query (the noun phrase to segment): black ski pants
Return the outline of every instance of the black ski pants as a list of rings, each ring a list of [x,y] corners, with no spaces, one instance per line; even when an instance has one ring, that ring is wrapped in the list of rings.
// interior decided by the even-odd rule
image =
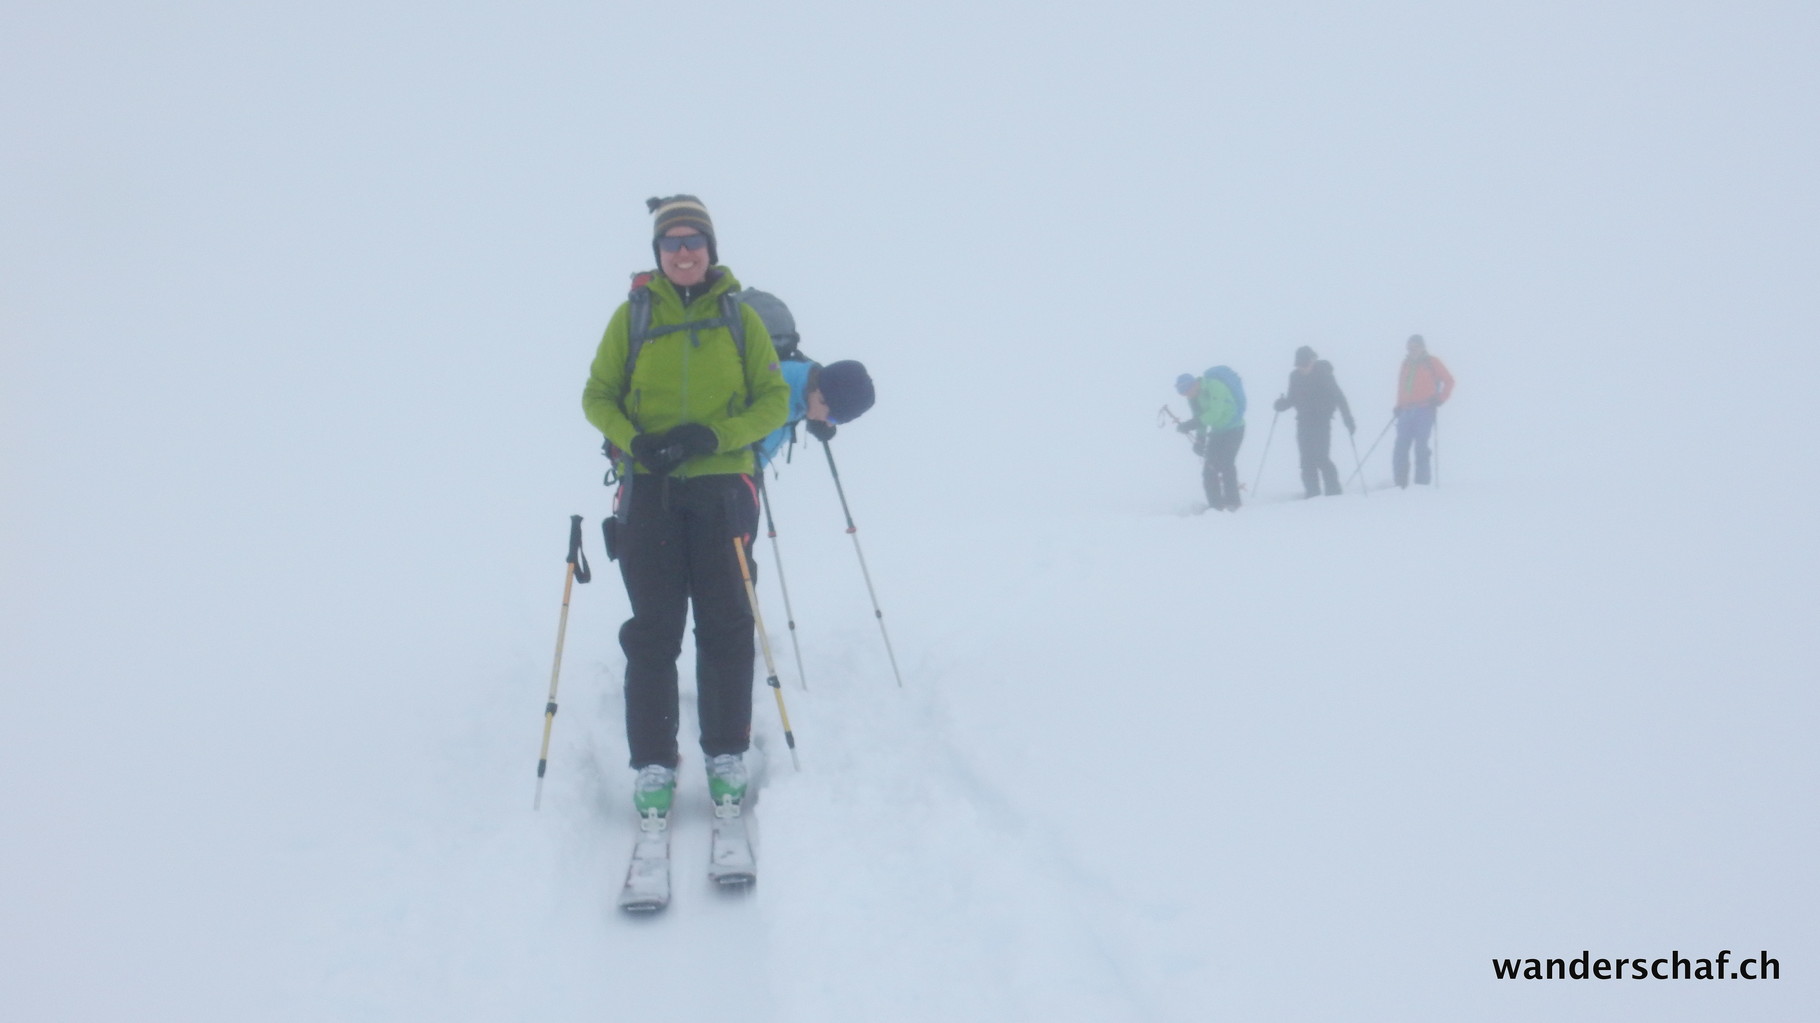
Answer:
[[[1297,439],[1300,457],[1301,474],[1307,497],[1322,496],[1324,486],[1326,495],[1332,496],[1342,494],[1336,466],[1330,456],[1332,419],[1331,411],[1327,417],[1313,418],[1297,416]]]
[[[744,752],[749,747],[755,655],[754,619],[739,569],[734,537],[739,535],[747,545],[750,571],[750,542],[758,526],[758,505],[754,480],[746,475],[711,475],[683,479],[641,474],[631,477],[617,536],[618,560],[633,612],[619,632],[627,662],[625,682],[626,724],[632,767],[678,764],[679,689],[677,664],[686,620],[692,604],[695,623],[697,702],[701,749],[706,756]]]
[[[1244,427],[1240,426],[1233,429],[1211,433],[1206,436],[1203,470],[1203,484],[1209,506],[1215,510],[1237,509],[1241,505],[1240,488],[1236,460],[1244,435]]]

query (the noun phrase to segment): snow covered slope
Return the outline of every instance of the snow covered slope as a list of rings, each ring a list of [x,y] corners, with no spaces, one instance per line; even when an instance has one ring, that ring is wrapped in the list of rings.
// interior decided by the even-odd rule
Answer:
[[[1789,967],[1806,948],[1813,823],[1795,812],[1812,782],[1797,606],[1773,606],[1763,595],[1799,593],[1808,567],[1779,556],[1771,532],[1736,534],[1665,557],[1656,540],[1711,531],[1699,508],[1631,508],[1578,496],[1502,492],[1465,464],[1444,489],[1296,503],[1273,493],[1235,517],[1183,516],[1194,480],[1187,460],[1156,512],[964,518],[856,508],[905,674],[896,687],[835,509],[813,464],[793,466],[776,489],[810,688],[782,665],[804,770],[791,771],[770,702],[759,703],[759,742],[769,765],[756,812],[763,881],[750,896],[728,898],[705,882],[706,808],[697,758],[685,770],[673,907],[654,920],[623,919],[610,906],[633,832],[611,635],[624,608],[610,572],[579,592],[544,810],[528,809],[543,679],[532,653],[517,669],[404,670],[392,679],[402,712],[361,786],[349,765],[262,763],[280,798],[214,833],[260,866],[238,881],[251,904],[215,907],[252,945],[224,951],[252,1012],[267,1018],[660,1018],[857,1019],[1533,1018],[1537,1014],[1699,1019],[1757,1005],[1769,1019],[1800,1001],[1799,977],[1746,990],[1654,984],[1588,993],[1494,984],[1490,957],[1769,948]],[[145,896],[102,916],[141,923]],[[222,960],[176,968],[199,981]],[[857,427],[844,452],[864,457]]]

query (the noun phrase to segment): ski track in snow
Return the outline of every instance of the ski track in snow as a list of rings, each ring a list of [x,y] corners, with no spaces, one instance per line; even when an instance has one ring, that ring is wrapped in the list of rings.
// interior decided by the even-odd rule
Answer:
[[[1079,884],[1019,818],[1008,799],[972,769],[947,736],[938,699],[925,691],[851,692],[858,685],[891,686],[890,675],[873,671],[841,684],[846,691],[818,696],[800,728],[818,744],[803,776],[778,774],[765,798],[767,872],[761,897],[774,900],[776,949],[791,948],[826,968],[800,974],[789,1003],[814,1016],[900,1017],[909,1005],[932,1019],[1058,1018],[1082,1010],[1099,1019],[1126,1019],[1134,994],[1077,906]],[[942,679],[923,675],[917,685],[938,689]]]
[[[622,914],[613,907],[635,834],[621,725],[617,664],[591,670],[598,697],[571,698],[560,713],[543,809],[401,849],[375,890],[393,890],[376,918],[340,926],[420,947],[424,979],[450,994],[437,1011],[450,1018],[490,1019],[489,1011],[519,998],[553,1019],[588,1018],[588,1012],[684,1014],[687,1018],[797,1019],[916,1018],[972,1020],[1160,1018],[1137,1010],[1144,1000],[1082,906],[1094,888],[960,752],[944,725],[943,672],[924,657],[903,690],[896,687],[876,631],[859,627],[812,647],[820,656],[810,691],[798,687],[793,663],[780,664],[803,770],[793,771],[768,685],[756,686],[752,828],[761,881],[751,892],[718,891],[706,878],[709,813],[690,713],[684,713],[684,760],[672,828],[672,901],[665,911],[648,917]],[[338,972],[339,1010],[347,1018],[381,1018],[410,1004],[360,969],[357,955]],[[542,948],[506,951],[485,936],[492,929],[548,936]],[[521,902],[481,893],[489,869],[517,879]],[[494,782],[483,786],[510,803],[528,798],[528,789]],[[459,893],[412,882],[421,877],[467,878]],[[516,767],[523,749],[496,749]],[[445,831],[447,822],[424,821],[429,833]]]

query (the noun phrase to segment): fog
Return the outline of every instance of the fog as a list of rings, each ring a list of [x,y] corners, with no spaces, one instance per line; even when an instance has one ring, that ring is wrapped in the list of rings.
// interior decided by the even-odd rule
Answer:
[[[36,1020],[111,1014],[198,1019],[241,1011],[410,1019],[408,991],[463,974],[460,953],[424,963],[304,948],[375,931],[353,906],[384,897],[387,865],[350,888],[276,880],[260,864],[356,857],[383,830],[397,869],[470,823],[490,836],[483,868],[432,872],[493,893],[515,849],[530,873],[580,854],[524,811],[570,514],[606,511],[598,437],[579,410],[588,361],[631,273],[652,265],[646,196],[693,192],[713,213],[723,263],[792,305],[810,356],[866,362],[880,402],[836,447],[907,660],[926,672],[907,708],[845,707],[885,733],[919,726],[882,778],[970,737],[1021,745],[1040,725],[944,651],[957,638],[1007,686],[1037,637],[1082,664],[1113,664],[1117,641],[1206,596],[1209,643],[1247,643],[1220,601],[1247,592],[1249,685],[1299,633],[1370,642],[1343,619],[1397,563],[1368,550],[1374,534],[1415,546],[1428,528],[1477,570],[1437,578],[1416,607],[1467,600],[1447,645],[1529,634],[1521,609],[1486,592],[1530,565],[1515,594],[1613,620],[1624,637],[1680,636],[1711,673],[1674,691],[1750,702],[1703,757],[1778,765],[1759,815],[1673,824],[1766,825],[1735,851],[1781,868],[1813,850],[1813,832],[1767,828],[1812,801],[1808,659],[1816,466],[1802,414],[1818,360],[1820,14],[1806,4],[1185,5],[651,6],[553,4],[396,6],[19,4],[0,12],[0,324],[0,911],[0,986]],[[1461,381],[1443,417],[1446,496],[1405,521],[1296,506],[1289,422],[1281,421],[1244,525],[1191,517],[1196,467],[1155,418],[1176,374],[1230,363],[1253,396],[1242,474],[1255,485],[1273,398],[1303,343],[1333,362],[1359,416],[1361,453],[1386,424],[1404,337],[1421,332]],[[604,559],[571,628],[567,760],[572,796],[617,800],[617,580]],[[1167,981],[1147,952],[1189,932],[1105,916],[1028,916],[990,901],[998,923],[1139,950],[1106,1002],[1159,1018],[1192,1017],[1196,985],[1262,998],[1199,959]],[[1727,921],[1747,934],[1654,932],[1651,947],[1749,940],[1816,909],[1811,882],[1776,875]],[[1668,661],[1554,622],[1550,655],[1608,672]],[[853,610],[848,550],[806,549],[802,600]],[[1575,881],[1553,941],[1572,942],[1644,901],[1600,902],[1597,877]],[[1509,950],[1472,945],[1408,991],[1448,991],[1530,938],[1513,928]],[[824,638],[858,674],[876,671],[867,611]],[[1810,937],[1764,1012],[1812,1004]],[[832,518],[823,475],[813,462],[788,466],[779,487],[800,486]],[[546,990],[547,1005],[585,1015],[608,993]],[[610,915],[558,929],[625,949]],[[214,999],[198,980],[208,962],[243,963]],[[1389,636],[1359,656],[1381,678],[1400,653]],[[1619,1019],[1647,1003],[1619,1000],[1560,1011]],[[597,822],[605,874],[619,871],[621,835]],[[777,1012],[836,1002],[782,984]],[[1105,755],[1060,741],[1086,783]],[[1551,720],[1578,737],[1565,675]],[[804,721],[837,730],[843,707],[807,704]],[[944,933],[906,902],[890,904],[933,942]],[[1184,767],[1150,760],[1160,800]],[[1714,1009],[1746,1019],[1755,1005],[1728,991]],[[492,771],[522,746],[523,777]],[[798,808],[827,775],[777,799]],[[679,947],[713,920],[683,916]],[[1536,810],[1539,834],[1578,833]],[[1225,904],[1203,889],[1183,912]],[[1669,735],[1699,718],[1680,702]],[[1381,485],[1387,441],[1364,476]],[[1665,744],[1636,763],[1675,763]]]

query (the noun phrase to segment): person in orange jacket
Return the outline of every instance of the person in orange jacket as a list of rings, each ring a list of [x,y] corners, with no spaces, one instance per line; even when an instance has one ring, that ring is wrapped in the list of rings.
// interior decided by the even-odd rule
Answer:
[[[1393,413],[1397,426],[1397,435],[1393,456],[1393,469],[1396,486],[1406,488],[1410,481],[1410,450],[1415,449],[1414,483],[1427,486],[1431,478],[1431,455],[1429,441],[1434,429],[1437,409],[1453,394],[1455,380],[1442,361],[1428,353],[1422,335],[1412,335],[1407,341],[1407,355],[1399,371],[1397,401]]]

